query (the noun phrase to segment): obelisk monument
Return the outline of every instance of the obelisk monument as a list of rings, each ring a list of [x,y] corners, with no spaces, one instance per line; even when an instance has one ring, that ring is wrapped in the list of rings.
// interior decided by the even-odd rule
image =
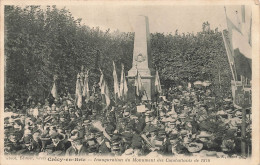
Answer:
[[[128,72],[128,80],[129,86],[131,91],[135,91],[134,83],[137,72],[137,69],[141,76],[142,82],[142,83],[145,93],[142,98],[142,100],[153,100],[154,90],[154,78],[155,72],[152,66],[151,47],[150,37],[149,26],[149,21],[147,16],[138,16],[135,23],[134,30],[135,33],[134,44],[133,58],[132,67]],[[133,92],[129,92],[134,94],[136,94]]]

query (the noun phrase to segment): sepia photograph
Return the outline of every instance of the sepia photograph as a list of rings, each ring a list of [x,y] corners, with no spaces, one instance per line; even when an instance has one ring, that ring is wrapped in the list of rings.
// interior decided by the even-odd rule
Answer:
[[[259,106],[252,106],[254,89],[259,89],[259,81],[253,82],[254,78],[259,78],[259,71],[254,71],[252,62],[257,53],[253,53],[253,36],[258,36],[258,32],[252,30],[255,26],[254,21],[260,17],[253,14],[254,4],[246,4],[188,5],[141,3],[75,3],[41,4],[20,3],[16,4],[2,4],[2,46],[1,59],[3,63],[3,105],[1,113],[3,127],[1,152],[3,164],[10,164],[34,160],[46,164],[55,162],[59,164],[68,163],[131,163],[164,163],[187,164],[191,163],[206,164],[236,160],[256,164],[254,156],[259,153],[259,133],[259,110]],[[257,140],[254,144],[252,137]]]

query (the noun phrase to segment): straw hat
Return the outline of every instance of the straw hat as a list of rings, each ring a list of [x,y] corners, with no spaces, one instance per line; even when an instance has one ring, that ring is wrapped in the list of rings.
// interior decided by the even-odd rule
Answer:
[[[212,135],[208,133],[205,131],[201,131],[199,135],[196,137],[201,138],[208,138],[212,136]]]
[[[180,113],[179,118],[183,119],[187,117],[187,115],[185,114],[181,114]]]
[[[132,148],[128,148],[130,149],[125,150],[124,155],[133,155],[134,151]]]
[[[203,146],[203,144],[201,143],[191,143],[189,144],[188,144],[187,148],[189,152],[193,153],[198,152],[201,150],[202,150]]]

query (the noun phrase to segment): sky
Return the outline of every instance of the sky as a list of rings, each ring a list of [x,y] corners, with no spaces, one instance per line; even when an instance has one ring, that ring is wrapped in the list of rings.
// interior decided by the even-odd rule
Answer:
[[[226,18],[225,13],[224,6],[220,5],[202,6],[194,5],[196,6],[187,6],[159,5],[151,5],[147,6],[143,5],[96,5],[90,4],[92,5],[78,5],[62,6],[58,6],[59,9],[64,7],[70,11],[74,18],[82,18],[82,24],[92,27],[100,27],[101,30],[107,30],[109,27],[111,31],[118,30],[122,32],[133,32],[134,21],[138,15],[143,15],[148,16],[149,20],[149,27],[151,33],[157,32],[170,33],[174,34],[177,29],[180,33],[184,32],[195,33],[202,30],[202,23],[208,21],[212,30],[216,28],[222,29],[226,28]],[[241,6],[226,6],[228,15],[234,16],[234,10],[241,11]],[[246,6],[246,10],[248,9]],[[234,21],[236,18],[234,17]]]

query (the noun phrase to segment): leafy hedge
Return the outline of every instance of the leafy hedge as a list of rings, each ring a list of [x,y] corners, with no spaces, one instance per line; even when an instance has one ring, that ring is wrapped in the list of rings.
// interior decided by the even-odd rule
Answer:
[[[6,63],[5,72],[6,76],[5,95],[6,100],[13,99],[20,96],[26,98],[29,94],[41,101],[49,95],[53,80],[54,75],[58,76],[57,82],[58,92],[62,92],[66,86],[73,94],[75,90],[76,74],[79,72],[82,65],[88,69],[92,69],[90,77],[90,85],[99,80],[99,72],[96,70],[100,67],[104,71],[105,77],[111,89],[113,88],[112,71],[112,59],[116,64],[118,73],[120,75],[121,63],[125,64],[125,71],[131,69],[134,39],[134,33],[125,33],[117,31],[111,32],[110,29],[102,32],[98,27],[92,28],[81,24],[81,19],[75,19],[67,9],[58,9],[54,6],[48,6],[45,11],[39,6],[27,6],[23,8],[16,6],[5,6],[5,55]],[[151,34],[152,53],[153,63],[158,69],[162,83],[165,87],[169,87],[174,84],[179,83],[185,84],[190,81],[203,80],[210,80],[221,95],[230,92],[230,83],[231,75],[221,33],[217,29],[213,30],[205,28],[209,23],[203,23],[202,28],[202,32],[195,34],[179,34],[177,30],[174,34],[155,33]]]

